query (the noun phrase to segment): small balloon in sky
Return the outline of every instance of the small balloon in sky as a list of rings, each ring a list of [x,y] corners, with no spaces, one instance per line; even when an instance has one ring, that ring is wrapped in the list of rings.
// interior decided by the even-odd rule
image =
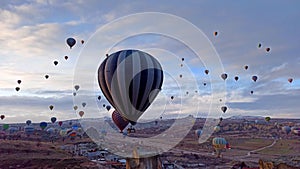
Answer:
[[[250,91],[251,94],[255,93],[253,92],[255,91]]]
[[[77,108],[78,110],[78,106],[75,105],[73,108],[76,112]]]
[[[222,106],[221,109],[224,114],[227,110],[227,107],[226,106]]]
[[[184,58],[180,59],[183,61],[184,61]]]
[[[17,83],[20,84],[21,84],[22,81],[21,80],[17,80]]]
[[[288,81],[290,83],[294,82],[293,81],[293,78],[289,78]]]
[[[46,74],[45,77],[45,79],[48,79],[49,77],[50,76]]]
[[[83,40],[81,40],[81,44],[84,44],[85,41]]]
[[[202,84],[205,86],[208,84],[204,83]]]
[[[64,56],[64,59],[67,60],[68,60],[68,56]]]
[[[56,67],[58,65],[58,61],[54,60],[56,61],[53,62]]]
[[[238,78],[240,77],[236,76],[234,77],[235,81],[238,81],[240,79]]]
[[[2,121],[5,117],[5,115],[2,115],[0,117]]]
[[[68,38],[66,41],[68,45],[70,48],[70,49],[76,44],[76,40],[73,38]]]
[[[214,36],[217,36],[218,34],[218,32],[216,30],[214,33]]]
[[[209,70],[205,70],[205,74],[209,74]]]
[[[16,87],[15,90],[18,91],[20,90],[20,87]]]
[[[244,68],[246,70],[249,68],[248,65],[245,65]]]
[[[101,96],[98,96],[98,100],[101,100]]]
[[[84,114],[84,111],[80,111],[79,114],[81,118]]]
[[[53,110],[54,106],[52,105],[50,105],[49,108],[51,110]]]
[[[173,100],[174,98],[174,96],[169,97]]]
[[[266,52],[270,52],[271,49],[268,47],[266,48]]]
[[[258,77],[256,76],[252,76],[252,79],[255,83],[257,81]]]
[[[260,42],[258,45],[258,48],[261,48],[262,46],[262,44]]]
[[[182,75],[180,73],[179,77],[182,78]]]
[[[76,91],[78,91],[80,87],[79,85],[75,85],[74,87]]]
[[[228,76],[226,73],[222,73],[224,74],[221,74],[221,78],[224,80],[226,80]]]

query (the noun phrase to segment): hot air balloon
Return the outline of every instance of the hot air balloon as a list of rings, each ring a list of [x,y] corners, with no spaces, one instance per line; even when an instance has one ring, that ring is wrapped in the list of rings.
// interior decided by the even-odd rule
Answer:
[[[43,130],[47,127],[47,123],[45,122],[41,122],[40,124],[40,128]]]
[[[221,117],[219,119],[221,123],[223,120],[223,118]]]
[[[84,44],[84,40],[81,40],[81,44]]]
[[[265,121],[269,122],[271,119],[270,117],[265,117]]]
[[[51,117],[51,122],[54,123],[56,122],[57,118],[55,117]]]
[[[226,73],[222,73],[224,74],[221,74],[221,78],[224,80],[226,80],[228,76]]]
[[[213,137],[212,144],[213,146],[216,151],[217,155],[217,157],[221,157],[221,152],[224,148],[225,150],[228,143],[224,138],[219,137],[215,137],[214,139]]]
[[[138,119],[146,110],[154,100],[158,94],[161,89],[163,81],[163,73],[162,68],[159,62],[152,56],[144,52],[137,50],[123,50],[112,54],[103,61],[100,66],[98,72],[98,79],[99,85],[104,95],[110,103],[123,117],[127,119],[133,123],[137,121]],[[111,71],[106,71],[108,69]]]
[[[73,109],[76,111],[78,108],[78,106],[73,106]]]
[[[291,128],[288,126],[283,126],[282,129],[286,134],[289,134],[291,132]]]
[[[49,108],[51,110],[53,110],[54,106],[52,105],[50,105]]]
[[[208,84],[204,83],[202,84],[205,86]]]
[[[271,50],[268,46],[266,49],[266,52],[269,52]]]
[[[76,96],[76,92],[73,92],[73,96]]]
[[[86,105],[85,101],[84,103],[83,101],[82,106],[85,107]]]
[[[226,106],[222,106],[221,109],[224,114],[227,110],[227,107]]]
[[[33,122],[31,120],[27,120],[26,123],[28,125],[29,125]]]
[[[237,76],[234,77],[235,81],[238,81],[239,77]]]
[[[172,101],[174,98],[174,96],[171,96]]]
[[[62,126],[63,122],[61,121],[58,122],[59,126]]]
[[[56,61],[53,62],[56,67],[58,65],[58,61],[54,60]]]
[[[15,90],[18,91],[20,90],[20,87],[16,87]]]
[[[49,77],[49,75],[45,75],[45,79],[48,79]]]
[[[17,83],[20,84],[21,84],[22,81],[21,80],[17,80]]]
[[[76,44],[76,40],[73,38],[68,38],[66,41],[68,45],[70,48],[70,49]]]
[[[101,100],[101,96],[98,96],[98,100]]]
[[[78,91],[80,87],[79,85],[75,85],[74,87],[76,91]]]
[[[124,132],[123,131],[125,128],[129,123],[129,121],[124,118],[116,111],[115,110],[112,114],[112,119],[113,121],[120,130],[120,132]]]
[[[33,134],[35,129],[34,128],[33,126],[28,126],[30,125],[26,126],[25,125],[24,130],[25,134],[28,136]]]
[[[78,113],[80,116],[81,118],[84,114],[84,111],[79,111],[79,113]]]
[[[67,60],[68,60],[68,56],[64,56],[64,59]]]
[[[106,107],[105,103],[104,105],[103,103],[103,107]]]
[[[184,61],[184,58],[180,59],[183,61]]]
[[[252,79],[255,83],[257,81],[258,77],[256,76],[252,76]]]
[[[214,132],[219,132],[221,130],[220,126],[215,126],[214,128]]]
[[[244,68],[246,70],[249,68],[248,65],[245,65]]]
[[[255,93],[253,92],[255,91],[250,91],[251,94]]]
[[[262,44],[260,42],[258,45],[258,48],[261,48],[262,46]]]
[[[209,74],[209,70],[205,70],[205,74]]]
[[[196,138],[197,136],[199,139],[200,135],[201,137],[202,131],[201,129],[198,129],[196,130],[195,131]]]
[[[214,36],[217,36],[218,34],[218,32],[216,30],[214,33]]]
[[[106,106],[107,111],[109,111],[111,108],[111,106],[109,105]]]
[[[183,67],[183,64],[180,64],[180,67]]]
[[[182,78],[182,75],[180,73],[179,77]]]
[[[291,79],[290,77],[288,80],[289,83],[292,83],[293,81],[292,77]]]
[[[2,121],[5,117],[5,115],[2,115],[0,117]]]
[[[2,130],[7,130],[9,128],[9,124],[3,124],[2,128],[4,129]]]

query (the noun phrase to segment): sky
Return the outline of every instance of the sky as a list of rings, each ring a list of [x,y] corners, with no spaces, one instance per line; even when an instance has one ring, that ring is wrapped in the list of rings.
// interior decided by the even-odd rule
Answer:
[[[218,101],[222,98],[221,105],[225,105],[229,108],[226,113],[220,113],[220,107],[213,107],[210,111],[218,111],[218,116],[227,117],[238,115],[255,116],[269,116],[273,118],[299,118],[300,82],[300,58],[298,50],[300,45],[299,33],[300,23],[296,21],[300,18],[299,1],[228,1],[224,2],[216,1],[157,1],[105,1],[91,0],[87,1],[29,0],[20,1],[12,0],[1,0],[0,7],[0,113],[6,116],[0,123],[24,122],[30,118],[33,122],[48,121],[54,116],[61,120],[79,118],[77,113],[81,110],[85,111],[84,118],[110,116],[111,112],[107,112],[101,105],[108,105],[97,83],[76,78],[76,71],[80,70],[94,77],[97,68],[89,69],[93,64],[99,65],[105,57],[104,52],[112,53],[121,49],[134,48],[148,52],[160,61],[165,72],[165,78],[162,90],[156,99],[142,117],[147,118],[171,117],[175,115],[186,116],[190,114],[198,116],[207,116],[214,95]],[[116,27],[105,26],[125,16],[144,12],[153,12],[166,13],[183,19],[196,27],[202,33],[199,45],[210,44],[210,48],[216,51],[215,55],[220,58],[221,68],[216,66],[211,67],[209,76],[204,74],[206,67],[205,59],[210,57],[203,47],[201,52],[203,60],[199,60],[197,54],[186,44],[171,37],[149,33],[130,37],[121,41],[119,35],[129,33],[129,29],[120,29],[129,22],[133,29],[138,27],[144,31],[165,27],[171,31],[179,31],[197,46],[199,40],[183,25],[176,25],[170,28],[171,23],[166,22],[161,18],[150,20],[127,20]],[[228,78],[225,82],[220,78],[220,74],[214,76],[215,69],[221,69],[228,74]],[[74,37],[78,42],[71,50],[65,42],[68,37]],[[79,83],[83,87],[77,92],[77,96],[73,97],[74,85]],[[104,37],[99,36],[103,27],[110,30],[110,34]],[[213,89],[212,84],[217,88],[226,85],[226,93]],[[103,40],[107,43],[116,43],[111,49],[104,48]],[[88,59],[89,55],[99,55],[99,60]],[[259,76],[257,83],[250,80],[253,75]],[[94,85],[85,89],[85,82]],[[85,108],[80,105],[83,101],[88,104]],[[78,105],[78,111],[73,110],[73,105]],[[236,75],[240,77],[237,82],[233,79]],[[54,59],[59,62],[56,67],[53,63]],[[98,94],[102,96],[101,101],[97,101]],[[17,86],[21,88],[19,92],[14,91]],[[287,78],[293,78],[293,82],[289,83]],[[50,110],[48,105],[54,105],[54,109]],[[170,96],[175,96],[175,100],[170,101]],[[50,75],[49,79],[43,78],[46,74]],[[265,52],[267,47],[271,48],[270,52]],[[249,66],[249,70],[244,70],[245,65]],[[85,40],[84,44],[79,43],[81,39]],[[18,79],[22,80],[21,84],[16,83]],[[69,56],[68,60],[64,60],[64,56]],[[178,78],[179,74],[183,74],[183,78]],[[84,100],[75,98],[84,96]],[[137,22],[146,24],[134,25]],[[219,32],[216,37],[213,32]],[[186,58],[182,63],[181,58]],[[262,47],[258,48],[260,42]]]

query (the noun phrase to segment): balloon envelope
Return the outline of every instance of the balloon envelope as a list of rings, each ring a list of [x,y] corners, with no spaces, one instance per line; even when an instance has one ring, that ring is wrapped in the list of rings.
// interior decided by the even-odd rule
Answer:
[[[105,59],[101,64],[98,71],[98,79],[99,85],[104,95],[110,103],[122,116],[131,121],[136,122],[138,119],[146,110],[154,100],[158,94],[161,89],[163,81],[163,73],[162,68],[159,62],[152,56],[144,52],[137,50],[123,50],[112,54],[105,58]]]
[[[29,125],[33,122],[31,120],[27,120],[26,123],[28,125]]]
[[[56,122],[57,118],[55,117],[51,117],[51,122],[54,123]]]
[[[47,123],[45,122],[41,122],[40,125],[41,129],[43,130],[47,127]]]
[[[226,73],[222,73],[224,74],[221,74],[221,78],[224,80],[226,80],[228,76]]]
[[[84,111],[80,111],[79,114],[81,118],[84,114]]]
[[[68,45],[70,48],[70,49],[76,44],[76,40],[73,38],[68,38],[66,41]]]
[[[2,115],[0,117],[2,121],[5,117],[5,115]]]

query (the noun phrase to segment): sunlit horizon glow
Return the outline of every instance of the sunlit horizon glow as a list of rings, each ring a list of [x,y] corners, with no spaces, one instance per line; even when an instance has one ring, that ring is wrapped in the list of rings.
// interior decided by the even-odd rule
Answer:
[[[300,45],[299,36],[300,23],[295,22],[300,16],[299,8],[300,2],[294,0],[294,5],[278,1],[272,3],[256,1],[250,3],[238,2],[198,2],[186,1],[184,5],[179,1],[175,1],[171,4],[157,1],[160,5],[157,9],[156,3],[136,2],[127,3],[123,2],[76,1],[40,0],[14,1],[5,0],[0,2],[0,40],[0,78],[1,82],[0,91],[0,114],[7,116],[0,123],[22,123],[29,119],[36,123],[43,121],[50,121],[51,117],[56,116],[58,120],[76,119],[78,111],[85,109],[80,106],[77,112],[73,110],[73,92],[75,91],[73,81],[74,70],[78,59],[89,39],[98,28],[120,17],[139,12],[153,11],[172,14],[183,18],[195,25],[204,33],[213,44],[219,55],[225,71],[228,75],[226,82],[226,102],[222,102],[228,107],[228,111],[221,116],[225,118],[241,115],[246,116],[269,116],[273,118],[299,118],[300,82],[300,59],[298,51]],[[166,69],[175,67],[179,68],[169,73],[177,77],[181,70],[192,71],[197,80],[199,87],[199,99],[203,104],[199,112],[184,111],[180,112],[174,111],[167,115],[180,114],[184,117],[194,113],[202,117],[206,117],[211,94],[210,84],[217,81],[204,73],[205,67],[203,63],[199,65],[194,55],[184,44],[167,37],[156,35],[144,35],[129,38],[119,44],[109,52],[133,46],[137,49],[144,49],[160,59]],[[92,110],[103,117],[110,115],[101,104],[108,104],[96,83],[93,91],[77,91],[79,93],[88,95],[87,106],[89,102],[97,100],[97,96],[101,94],[102,98]],[[158,104],[175,93],[176,86],[172,86],[168,80],[163,83],[164,89],[152,108],[160,109]],[[64,43],[68,37],[74,37],[77,41],[76,45],[71,49]],[[151,115],[145,114],[144,119],[159,119],[159,114]],[[175,111],[180,102],[176,99],[171,103]],[[258,75],[258,81],[254,82],[250,79],[254,75]],[[107,40],[113,41],[117,39],[118,33]],[[179,67],[183,56],[185,59],[183,68]],[[60,62],[56,67],[53,63],[54,59]],[[86,114],[83,118],[91,118],[94,116]],[[172,57],[178,57],[178,60],[167,60]],[[240,77],[237,82],[233,79],[236,75]],[[53,110],[48,109],[50,104],[55,106]],[[272,48],[269,53],[264,50],[268,47]],[[287,78],[293,78],[293,82],[289,83]],[[184,80],[189,81],[189,77],[183,76]],[[213,35],[214,31],[218,31],[218,36]],[[244,70],[245,65],[249,66],[249,70]],[[16,92],[15,87],[20,87],[20,91]],[[21,84],[16,83],[18,79],[22,80]],[[190,94],[196,89],[189,89]],[[83,38],[84,44],[79,43]],[[68,60],[63,59],[67,54]],[[191,102],[191,98],[185,102]],[[262,47],[258,48],[260,42]],[[49,78],[45,79],[47,73]],[[208,83],[204,87],[203,83]],[[255,91],[251,95],[250,91]]]

